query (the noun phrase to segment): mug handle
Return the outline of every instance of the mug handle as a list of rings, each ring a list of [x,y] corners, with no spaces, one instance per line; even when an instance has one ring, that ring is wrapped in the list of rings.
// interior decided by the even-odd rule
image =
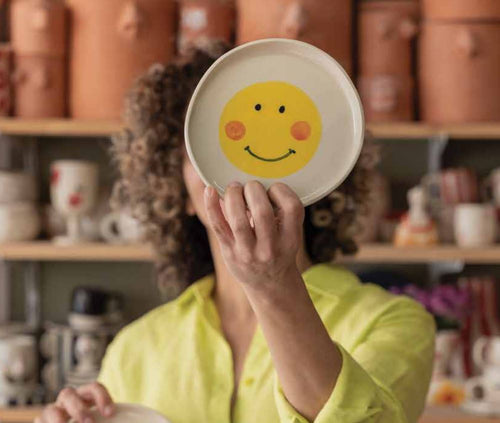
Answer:
[[[107,242],[114,243],[118,243],[122,242],[122,235],[120,232],[118,224],[120,216],[120,212],[111,212],[103,217],[100,223],[100,231],[101,235]]]
[[[473,360],[474,362],[477,366],[482,368],[485,364],[485,360],[484,356],[485,354],[485,350],[489,342],[489,338],[483,336],[478,339],[474,344],[473,351]]]
[[[308,17],[307,12],[303,5],[301,1],[295,1],[288,7],[283,20],[281,28],[281,36],[288,38],[297,38],[302,36],[308,24]]]
[[[476,394],[475,393],[475,389],[479,386],[483,386],[484,381],[482,376],[478,376],[467,380],[464,386],[465,390],[466,398],[474,400],[480,400],[483,398],[477,398]]]

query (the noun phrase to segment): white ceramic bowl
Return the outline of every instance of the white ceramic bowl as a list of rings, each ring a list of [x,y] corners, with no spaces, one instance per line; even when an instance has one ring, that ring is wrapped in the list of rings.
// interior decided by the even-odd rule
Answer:
[[[0,204],[23,202],[31,202],[36,200],[37,194],[35,179],[33,176],[27,173],[19,172],[0,171]]]
[[[0,204],[0,242],[5,242],[24,241],[34,239],[39,233],[41,225],[40,218],[36,205],[33,203],[14,203],[12,204]]]

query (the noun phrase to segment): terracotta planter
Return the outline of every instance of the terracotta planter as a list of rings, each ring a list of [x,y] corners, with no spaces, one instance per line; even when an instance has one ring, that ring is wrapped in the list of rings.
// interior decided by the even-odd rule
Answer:
[[[500,19],[500,2],[497,0],[422,0],[422,14],[427,19],[450,19],[454,20],[459,19],[485,19],[489,20],[496,19]]]
[[[237,0],[238,13],[237,24],[237,43],[241,44],[253,40],[273,37],[298,39],[315,45],[331,55],[350,73],[352,69],[351,35],[352,21],[352,0],[271,0]]]
[[[414,83],[413,78],[408,76],[382,75],[380,76],[374,76],[360,77],[358,80],[358,88],[363,105],[366,119],[371,122],[380,122],[405,121],[412,120],[414,115],[414,101],[413,97]]]
[[[417,20],[419,11],[417,1],[377,1],[360,3],[358,18],[359,44],[359,73],[365,76],[384,74],[407,75],[413,74],[413,41],[418,30]]]
[[[437,123],[453,123],[500,120],[500,22],[482,23],[457,23],[441,21],[428,21],[423,24],[419,52],[421,116],[425,120]]]
[[[19,117],[33,118],[62,117],[65,115],[65,84],[66,80],[65,75],[65,60],[62,58],[54,58],[42,56],[26,56],[16,55],[15,62],[14,87],[15,91],[14,114]]]
[[[11,40],[13,48],[18,54],[28,55],[37,54],[43,54],[57,57],[65,55],[66,51],[67,12],[63,0],[12,0],[10,8]]]
[[[190,47],[206,43],[211,40],[222,40],[228,43],[231,43],[234,26],[235,14],[234,4],[232,0],[180,0],[180,24],[178,40],[178,48],[181,53],[186,52]]]
[[[168,62],[174,54],[174,42],[176,22],[175,0],[69,0],[69,6],[72,13],[73,27],[71,39],[70,82],[70,113],[72,117],[79,118],[116,119],[120,117],[124,95],[136,78],[148,69],[150,65],[156,62]]]
[[[12,62],[12,52],[10,44],[6,43],[1,43],[0,46],[0,116],[9,116],[11,109],[11,103],[12,105],[11,96],[11,84]]]

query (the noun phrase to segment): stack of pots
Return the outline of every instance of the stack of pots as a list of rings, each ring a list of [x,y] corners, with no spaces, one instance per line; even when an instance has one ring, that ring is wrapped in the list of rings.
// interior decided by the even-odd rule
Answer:
[[[319,47],[337,60],[350,75],[352,71],[351,35],[352,25],[352,0],[237,0],[238,15],[237,22],[237,43],[239,44],[263,38],[288,38],[301,40]]]
[[[167,63],[174,55],[176,23],[176,0],[70,0],[68,2],[72,15],[72,22],[70,72],[70,115],[74,118],[97,119],[120,119],[124,96],[135,79],[142,74],[154,63]]]
[[[234,28],[235,9],[233,0],[180,0],[180,18],[178,42],[178,49],[181,54],[186,53],[191,48],[197,46],[202,46],[214,40],[220,40],[230,45]]]
[[[358,86],[365,111],[366,119],[373,122],[404,121],[412,120],[414,116],[414,90],[413,41],[418,31],[417,22],[419,14],[419,3],[412,0],[377,0],[360,2],[358,18],[359,44],[359,73]]]
[[[66,52],[67,15],[64,0],[13,0],[10,7],[11,37],[15,65],[14,84],[15,91],[14,112],[15,116],[31,118],[60,117],[65,115],[66,69]]]
[[[419,53],[421,114],[423,119],[435,123],[453,123],[500,120],[500,0],[423,0],[423,22]]]

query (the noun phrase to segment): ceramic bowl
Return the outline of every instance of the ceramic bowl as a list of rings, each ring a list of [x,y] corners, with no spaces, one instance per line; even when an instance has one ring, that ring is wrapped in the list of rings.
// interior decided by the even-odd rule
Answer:
[[[39,214],[35,204],[31,203],[14,203],[12,204],[0,204],[0,242],[7,242],[24,241],[34,239],[39,233],[41,225]]]
[[[0,171],[0,204],[20,202],[27,202],[34,201],[37,196],[35,180],[33,176],[27,173],[19,172]]]

